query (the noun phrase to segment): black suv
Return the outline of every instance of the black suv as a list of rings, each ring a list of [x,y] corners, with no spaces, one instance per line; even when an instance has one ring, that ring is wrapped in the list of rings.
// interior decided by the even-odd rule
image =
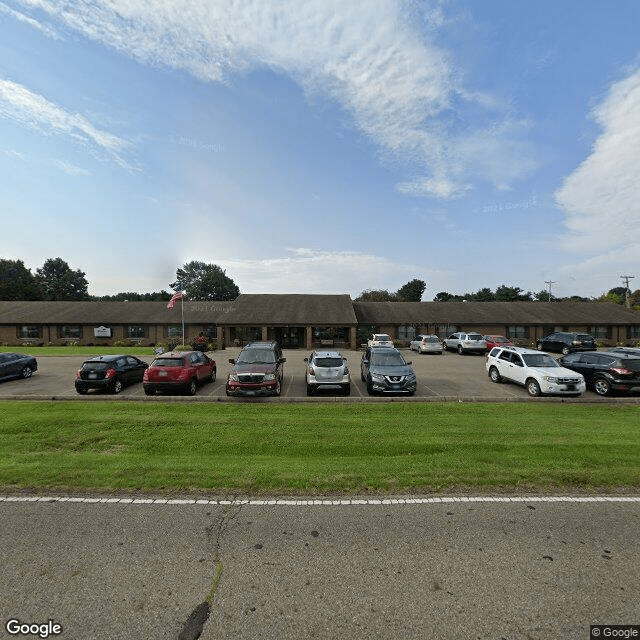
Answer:
[[[640,392],[640,357],[628,356],[624,354],[611,352],[589,352],[587,353],[575,353],[566,355],[560,358],[559,362],[565,367],[581,373],[584,377],[588,386],[592,388],[599,395],[604,396],[608,395],[613,391],[631,391],[635,386]]]
[[[264,342],[257,341],[246,344],[236,359],[228,359],[233,366],[226,384],[226,392],[227,396],[246,395],[252,396],[263,395],[273,395],[277,396],[281,395],[283,376],[283,364],[286,360],[282,355],[281,347],[276,341]]]
[[[540,351],[551,351],[564,354],[567,354],[578,351],[594,351],[598,348],[592,335],[582,333],[562,332],[555,332],[537,341],[537,349]]]
[[[76,391],[80,394],[86,394],[89,389],[103,389],[115,394],[120,393],[124,386],[130,384],[142,381],[144,373],[149,365],[136,357],[129,355],[107,355],[98,356],[84,362],[76,377],[75,384]]]

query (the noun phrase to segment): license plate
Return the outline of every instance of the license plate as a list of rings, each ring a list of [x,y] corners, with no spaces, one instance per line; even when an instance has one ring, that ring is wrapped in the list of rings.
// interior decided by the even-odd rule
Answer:
[[[169,374],[165,371],[160,371],[158,374],[159,377],[167,377],[168,375]]]
[[[571,391],[576,389],[576,385],[574,384],[565,384],[565,389]]]
[[[98,377],[99,376],[95,373],[90,373],[88,377],[90,379],[97,379]]]

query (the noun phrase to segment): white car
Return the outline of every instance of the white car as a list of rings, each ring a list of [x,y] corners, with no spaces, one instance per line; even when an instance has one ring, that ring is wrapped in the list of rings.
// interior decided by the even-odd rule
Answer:
[[[367,346],[371,347],[372,346],[386,346],[393,347],[393,340],[389,335],[385,334],[373,334],[368,341]]]
[[[455,332],[443,341],[443,349],[457,351],[460,355],[473,352],[483,354],[487,352],[487,344],[484,336],[476,332]]]
[[[410,349],[415,350],[419,353],[434,353],[443,354],[443,349],[442,344],[437,335],[426,335],[422,334],[416,336],[410,343]]]
[[[544,394],[578,396],[585,391],[586,387],[584,378],[581,374],[561,366],[551,355],[530,349],[509,346],[493,348],[487,356],[486,363],[486,369],[491,380],[496,383],[507,381],[522,385],[525,387],[530,396],[536,397]]]

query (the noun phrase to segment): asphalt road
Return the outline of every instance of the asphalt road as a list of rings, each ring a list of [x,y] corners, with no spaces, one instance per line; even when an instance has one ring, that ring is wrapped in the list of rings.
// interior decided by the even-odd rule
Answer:
[[[523,387],[508,383],[496,384],[491,382],[487,375],[484,355],[460,355],[448,352],[443,355],[421,354],[403,349],[406,359],[411,361],[418,379],[417,391],[415,397],[394,396],[393,400],[415,401],[436,400],[503,400],[512,401],[531,400]],[[52,356],[38,358],[39,370],[29,380],[10,380],[0,383],[0,398],[75,399],[135,399],[161,402],[162,396],[151,398],[145,396],[141,383],[127,387],[117,396],[102,392],[93,391],[81,397],[75,392],[74,383],[76,373],[85,358],[81,357]],[[227,361],[237,356],[239,349],[230,349],[209,353],[217,365],[217,380],[212,384],[206,384],[199,388],[194,398],[181,398],[190,401],[194,399],[213,401],[258,402],[287,401],[293,399],[306,401],[305,368],[304,358],[310,354],[303,350],[288,350],[284,352],[285,357],[283,393],[281,398],[227,398],[225,392],[225,382],[232,365]],[[333,390],[322,391],[308,401],[388,401],[390,396],[370,398],[360,377],[361,351],[342,351],[350,367],[352,378],[351,396],[345,399]],[[640,392],[604,399],[588,389],[579,399],[564,398],[566,402],[603,401],[640,401]],[[164,399],[175,399],[180,396],[165,396]],[[151,363],[152,357],[142,358]]]
[[[367,504],[302,506],[268,505],[0,502],[0,578],[2,637],[17,637],[6,632],[6,623],[13,618],[25,624],[51,621],[62,626],[62,640],[184,639],[198,636],[185,634],[189,617],[212,594],[211,612],[200,637],[205,640],[274,638],[278,640],[366,638],[387,639],[588,640],[590,624],[640,624],[640,502],[454,502],[438,504]],[[218,568],[223,569],[215,590],[211,585]]]

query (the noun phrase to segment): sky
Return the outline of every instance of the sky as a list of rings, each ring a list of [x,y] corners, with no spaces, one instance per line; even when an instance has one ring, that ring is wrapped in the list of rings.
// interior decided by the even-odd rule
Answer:
[[[632,290],[640,288],[640,8],[638,0],[420,0],[255,0],[0,0],[0,258],[20,260],[34,273],[48,258],[59,258],[85,273],[91,295],[170,290],[178,268],[193,260],[220,265],[244,293],[359,294],[372,288],[394,291],[415,278],[426,281],[425,301],[444,291],[459,294],[506,285],[533,292],[551,289],[554,295],[596,297],[620,285],[625,274]]]

